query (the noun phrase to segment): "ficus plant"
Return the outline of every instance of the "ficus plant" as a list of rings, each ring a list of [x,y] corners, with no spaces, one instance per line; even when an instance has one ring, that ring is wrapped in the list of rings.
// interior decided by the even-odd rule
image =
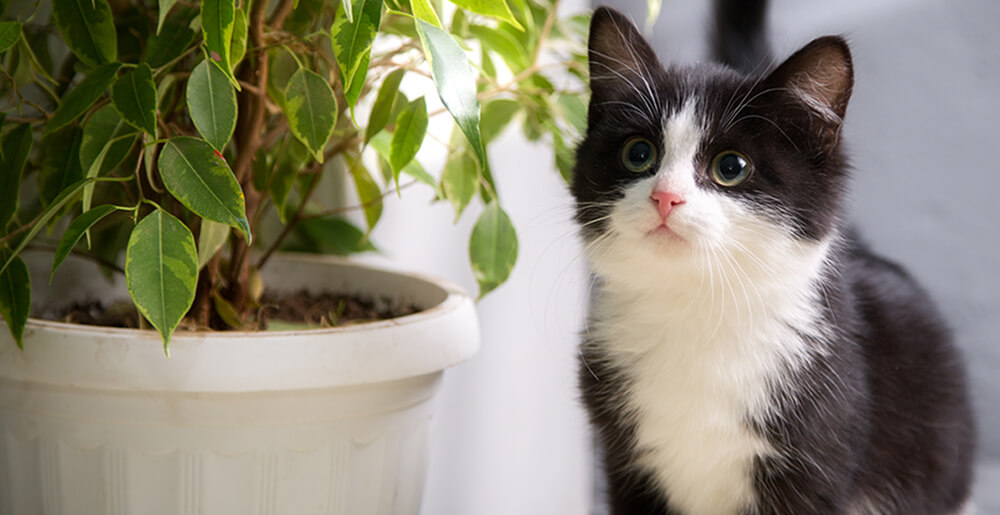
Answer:
[[[585,124],[584,80],[587,15],[561,16],[554,0],[0,0],[0,312],[19,346],[31,305],[31,279],[20,255],[27,248],[54,248],[52,274],[70,253],[98,262],[110,273],[124,273],[131,299],[144,321],[159,331],[166,349],[173,331],[183,322],[186,328],[254,328],[262,289],[258,272],[280,248],[339,255],[375,249],[368,237],[380,219],[383,199],[411,185],[433,189],[436,200],[451,203],[457,220],[474,200],[485,205],[469,236],[469,259],[482,296],[507,280],[517,256],[517,236],[497,191],[487,149],[509,123],[519,123],[529,139],[546,141],[554,151],[554,168],[568,178],[573,142]],[[356,205],[325,205],[315,192],[323,178],[356,192]],[[429,173],[417,159],[418,149],[438,144],[447,156],[439,173]],[[438,116],[454,120],[451,137],[428,135],[428,122]]]

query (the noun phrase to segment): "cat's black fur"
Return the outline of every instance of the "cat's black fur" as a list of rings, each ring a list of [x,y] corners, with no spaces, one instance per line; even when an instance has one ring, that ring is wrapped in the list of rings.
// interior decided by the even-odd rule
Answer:
[[[757,501],[740,515],[849,514],[863,496],[878,513],[906,515],[947,515],[958,511],[969,498],[974,444],[973,423],[962,360],[939,313],[924,292],[901,267],[873,254],[841,221],[848,171],[840,130],[854,78],[847,44],[836,36],[818,39],[771,71],[748,77],[765,53],[763,2],[718,1],[715,48],[719,59],[730,65],[703,64],[692,67],[662,69],[650,47],[627,18],[608,8],[599,8],[594,14],[591,31],[592,96],[586,137],[579,146],[572,190],[578,203],[577,216],[585,242],[593,241],[606,231],[610,203],[621,197],[621,188],[638,178],[619,164],[620,148],[635,133],[661,142],[661,119],[646,116],[634,89],[622,86],[628,70],[606,73],[614,55],[633,57],[633,71],[651,84],[663,110],[675,110],[694,94],[718,106],[717,116],[732,99],[758,95],[743,114],[755,114],[719,139],[708,138],[695,162],[704,163],[723,148],[754,148],[757,156],[759,177],[745,187],[726,191],[758,203],[764,216],[780,211],[800,239],[817,241],[832,234],[843,234],[833,253],[822,289],[826,301],[822,317],[836,329],[826,344],[837,352],[821,355],[782,384],[795,386],[772,392],[781,414],[765,424],[747,423],[789,458],[780,463],[758,459],[751,474]],[[648,472],[636,465],[635,421],[621,404],[630,384],[630,370],[617,368],[586,332],[580,375],[583,398],[602,445],[612,514],[681,514]],[[823,115],[782,91],[796,74],[813,73],[823,64],[817,55],[846,63],[827,102],[835,117]],[[709,120],[708,132],[719,129],[721,118]],[[739,41],[751,41],[757,48],[741,49]],[[718,189],[710,180],[699,186]]]

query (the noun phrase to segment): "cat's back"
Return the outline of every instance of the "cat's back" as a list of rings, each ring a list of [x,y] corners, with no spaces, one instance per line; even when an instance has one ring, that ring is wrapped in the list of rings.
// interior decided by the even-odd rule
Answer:
[[[931,298],[911,275],[899,265],[874,253],[855,237],[850,237],[844,253],[842,275],[854,314],[851,331],[856,335],[866,362],[871,432],[859,483],[861,489],[872,488],[865,497],[879,500],[878,505],[893,504],[918,510],[907,513],[937,513],[969,496],[974,448],[974,426],[962,358],[948,327]]]

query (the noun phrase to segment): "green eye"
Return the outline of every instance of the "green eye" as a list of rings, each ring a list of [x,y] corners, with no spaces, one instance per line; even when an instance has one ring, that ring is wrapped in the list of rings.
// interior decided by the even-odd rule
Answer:
[[[628,170],[632,172],[639,173],[644,172],[650,169],[656,160],[656,148],[650,141],[644,138],[635,137],[628,140],[622,148],[621,159],[623,166]]]
[[[711,170],[713,180],[720,185],[730,187],[738,185],[745,181],[749,177],[751,169],[749,159],[741,153],[734,151],[724,151],[716,156],[712,161]]]

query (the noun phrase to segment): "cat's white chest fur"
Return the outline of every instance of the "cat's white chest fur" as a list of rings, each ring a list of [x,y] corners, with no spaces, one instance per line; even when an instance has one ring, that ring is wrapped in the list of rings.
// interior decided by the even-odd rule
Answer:
[[[752,420],[763,421],[773,410],[772,392],[794,369],[807,361],[810,351],[792,326],[816,318],[807,302],[797,311],[787,306],[774,310],[757,305],[755,313],[735,298],[719,291],[713,306],[691,304],[691,298],[655,299],[650,297],[609,294],[595,305],[594,331],[604,352],[628,375],[627,408],[636,423],[635,436],[639,465],[652,473],[669,498],[672,505],[691,515],[733,515],[752,503],[754,497],[751,473],[754,457],[778,453],[749,427]]]
[[[635,439],[639,465],[651,472],[673,506],[690,515],[733,515],[753,503],[752,467],[755,456],[775,456],[779,452],[751,428],[751,421],[761,422],[774,413],[774,391],[793,388],[786,382],[796,369],[808,363],[817,352],[802,336],[822,339],[819,306],[822,301],[817,287],[828,245],[820,244],[806,248],[786,239],[778,249],[772,239],[765,248],[752,249],[754,257],[732,253],[732,266],[704,269],[698,265],[665,267],[662,258],[638,248],[623,254],[637,258],[595,262],[605,281],[591,308],[591,340],[629,379],[624,407],[635,424]]]

